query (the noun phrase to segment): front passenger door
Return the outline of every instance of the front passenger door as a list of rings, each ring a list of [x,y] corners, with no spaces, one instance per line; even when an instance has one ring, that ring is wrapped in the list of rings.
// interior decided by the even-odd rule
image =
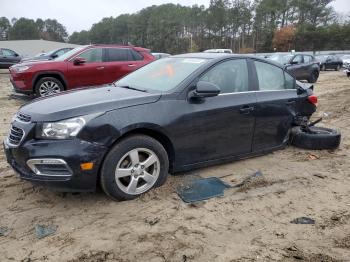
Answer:
[[[267,63],[259,61],[254,61],[258,83],[259,92],[257,92],[257,104],[255,112],[256,121],[253,145],[253,152],[257,152],[277,148],[283,145],[288,140],[289,131],[295,116],[296,104],[298,97],[294,78],[277,66]]]
[[[106,84],[109,82],[106,79],[106,69],[103,60],[103,48],[92,48],[80,53],[77,57],[85,58],[86,62],[81,64],[74,64],[74,58],[68,62],[68,72],[67,72],[69,88],[90,86]]]
[[[247,154],[251,152],[255,118],[254,117],[254,108],[256,101],[255,91],[250,90],[249,72],[246,59],[236,59],[222,62],[216,65],[203,74],[199,80],[214,83],[222,90],[218,96],[206,98],[202,100],[193,100],[185,101],[179,106],[179,110],[185,112],[176,125],[176,129],[172,130],[173,135],[181,146],[177,150],[178,162],[183,165],[219,159],[230,156],[235,156]],[[191,138],[184,136],[184,134],[194,134]]]

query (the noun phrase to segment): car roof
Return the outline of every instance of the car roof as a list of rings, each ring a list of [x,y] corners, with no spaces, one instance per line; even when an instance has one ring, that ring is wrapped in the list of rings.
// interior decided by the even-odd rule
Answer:
[[[239,54],[219,53],[187,53],[185,54],[175,55],[170,57],[181,58],[193,58],[206,59],[210,59],[221,60],[227,58],[249,58],[263,62],[267,63],[272,64],[281,68],[284,68],[284,66],[274,61],[263,58],[253,55]]]
[[[104,48],[102,47],[109,48],[107,47],[124,48],[132,48],[138,51],[149,51],[150,49],[145,48],[141,47],[137,47],[132,45],[123,45],[107,44],[93,44],[89,45],[86,45],[86,48],[96,47],[100,47]]]

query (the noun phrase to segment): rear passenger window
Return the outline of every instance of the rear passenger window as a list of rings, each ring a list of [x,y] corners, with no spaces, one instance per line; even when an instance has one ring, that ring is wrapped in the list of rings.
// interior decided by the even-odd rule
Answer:
[[[107,48],[107,61],[111,62],[114,61],[132,61],[139,60],[141,59],[136,59],[136,55],[134,55],[132,50],[125,48]]]
[[[102,62],[102,48],[93,48],[95,49],[90,49],[80,54],[79,57],[86,59],[87,64],[88,63],[95,62]]]
[[[259,89],[262,91],[273,90],[284,90],[285,88],[285,81],[284,74],[282,69],[276,66],[266,63],[262,62],[254,61],[257,73],[259,85]]]
[[[284,71],[285,79],[285,88],[288,89],[295,89],[295,79],[289,74],[285,72]]]
[[[304,56],[304,62],[306,63],[310,63],[312,61],[312,57],[310,56]]]
[[[216,84],[220,88],[221,92],[219,93],[228,93],[241,92],[248,91],[248,73],[247,64],[245,59],[238,59],[236,60],[232,60],[220,63],[211,69],[202,76],[200,80]]]
[[[143,56],[139,53],[133,50],[130,50],[134,59],[132,59],[136,61],[143,60]]]

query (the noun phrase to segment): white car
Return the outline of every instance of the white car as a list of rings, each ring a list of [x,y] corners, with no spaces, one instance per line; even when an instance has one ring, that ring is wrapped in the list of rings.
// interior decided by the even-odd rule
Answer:
[[[350,68],[350,55],[345,55],[341,57],[341,58],[343,62],[343,67],[346,68]]]
[[[209,50],[205,50],[204,53],[228,53],[232,54],[233,53],[231,49],[207,49]]]

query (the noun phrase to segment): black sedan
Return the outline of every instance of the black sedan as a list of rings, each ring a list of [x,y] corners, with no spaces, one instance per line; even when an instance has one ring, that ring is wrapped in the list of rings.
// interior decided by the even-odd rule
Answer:
[[[10,132],[4,144],[8,162],[23,178],[33,183],[53,187],[62,191],[93,191],[99,182],[106,194],[115,199],[121,200],[132,199],[145,192],[164,183],[168,174],[258,155],[284,148],[288,141],[291,128],[305,118],[309,118],[316,108],[316,100],[309,85],[298,82],[278,64],[254,57],[225,54],[201,53],[174,56],[158,60],[128,75],[112,85],[69,92],[37,100],[20,108],[11,125]]]
[[[343,64],[343,61],[338,57],[334,55],[318,55],[317,57],[316,55],[316,59],[319,63],[321,72],[322,71],[325,71],[329,69],[335,70],[338,71],[342,68]]]
[[[20,62],[21,58],[21,57],[19,54],[12,50],[4,48],[0,48],[0,69],[6,69],[15,64]]]
[[[34,57],[22,59],[21,62],[36,61],[47,60],[51,60],[56,58],[64,54],[73,49],[74,48],[69,47],[65,47],[65,48],[56,49],[51,51],[47,53],[42,53]]]

